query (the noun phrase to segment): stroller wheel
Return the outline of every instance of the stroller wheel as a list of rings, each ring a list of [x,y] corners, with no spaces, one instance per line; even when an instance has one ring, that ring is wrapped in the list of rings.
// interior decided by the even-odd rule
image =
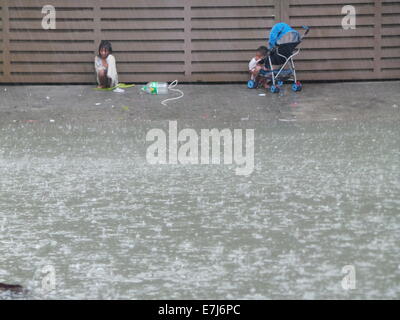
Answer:
[[[279,80],[277,84],[277,86],[279,86],[280,87],[284,85],[284,82],[281,80]]]
[[[258,85],[257,82],[256,82],[253,80],[249,80],[247,84],[248,88],[251,89],[257,88]]]
[[[296,82],[298,83],[294,83],[292,86],[292,90],[295,92],[303,90],[302,89],[302,84],[300,82]]]
[[[279,93],[280,92],[280,88],[276,86],[272,85],[270,89],[271,92],[274,93]]]

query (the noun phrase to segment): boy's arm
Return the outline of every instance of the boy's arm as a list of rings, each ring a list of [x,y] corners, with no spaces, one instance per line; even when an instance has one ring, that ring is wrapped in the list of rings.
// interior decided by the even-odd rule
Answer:
[[[253,57],[249,63],[249,71],[252,72],[252,71],[257,65],[257,60],[254,58]]]

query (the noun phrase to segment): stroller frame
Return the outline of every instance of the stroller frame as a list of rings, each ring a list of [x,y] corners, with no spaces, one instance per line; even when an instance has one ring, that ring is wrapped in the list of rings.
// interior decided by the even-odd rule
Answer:
[[[300,53],[300,48],[297,47],[308,33],[310,28],[306,26],[302,26],[306,30],[303,36],[300,36],[299,41],[293,42],[284,43],[276,46],[272,48],[268,56],[268,60],[271,71],[262,70],[259,76],[269,79],[270,77],[272,81],[272,85],[270,89],[272,93],[278,93],[283,84],[283,81],[293,81],[292,90],[296,92],[302,90],[302,84],[297,80],[297,76],[294,61],[294,57]],[[279,69],[275,70],[273,68],[273,61],[271,56],[275,54],[274,58],[279,57],[283,63],[279,65]],[[290,69],[285,69],[287,65]]]
[[[277,85],[277,81],[280,79],[284,79],[285,78],[284,73],[285,68],[288,64],[289,65],[289,69],[287,73],[291,74],[293,75],[293,79],[286,79],[288,80],[292,80],[296,83],[297,82],[297,78],[295,66],[293,59],[293,58],[299,54],[300,50],[299,48],[296,48],[294,52],[288,57],[287,57],[279,52],[279,47],[285,46],[287,45],[291,45],[293,44],[291,43],[289,44],[284,44],[280,46],[275,47],[275,51],[276,55],[284,59],[285,61],[283,65],[281,65],[279,70],[272,70],[266,73],[266,74],[270,73],[272,79],[273,85]],[[269,55],[268,59],[269,59],[270,66],[272,66],[271,56]],[[297,42],[296,46],[301,43]],[[294,43],[293,43],[294,46],[296,44]]]

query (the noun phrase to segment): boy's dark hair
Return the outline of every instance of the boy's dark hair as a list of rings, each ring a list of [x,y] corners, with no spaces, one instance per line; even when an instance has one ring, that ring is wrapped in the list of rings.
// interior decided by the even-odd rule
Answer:
[[[99,46],[99,50],[98,51],[100,56],[100,50],[104,48],[105,49],[107,49],[111,54],[112,52],[112,46],[110,41],[106,40],[102,40]]]
[[[262,56],[267,56],[269,51],[267,47],[263,46],[260,46],[256,51],[260,53],[261,53]]]

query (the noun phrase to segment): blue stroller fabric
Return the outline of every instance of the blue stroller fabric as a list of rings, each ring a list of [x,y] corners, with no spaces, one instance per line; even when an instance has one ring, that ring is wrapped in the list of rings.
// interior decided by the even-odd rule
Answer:
[[[273,65],[280,65],[286,62],[285,58],[277,54],[275,49],[278,47],[280,48],[280,54],[284,55],[287,59],[291,55],[293,51],[301,41],[300,33],[287,24],[282,22],[274,25],[270,33],[269,44],[270,55],[271,61]],[[273,68],[267,60],[265,66],[268,68]]]
[[[283,43],[296,42],[300,41],[300,36],[299,32],[295,30],[290,26],[287,24],[282,22],[280,23],[275,24],[270,33],[269,42],[269,49],[271,49],[275,47],[275,46]]]

